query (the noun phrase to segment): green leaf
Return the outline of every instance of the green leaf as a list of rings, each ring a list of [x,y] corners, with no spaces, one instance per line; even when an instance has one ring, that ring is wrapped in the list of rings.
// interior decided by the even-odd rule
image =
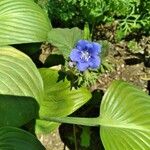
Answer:
[[[0,0],[0,45],[5,45],[16,44],[25,43],[42,42],[47,40],[47,35],[51,28],[50,22],[47,15],[45,13],[33,0]]]
[[[38,116],[38,105],[36,101],[33,98],[29,97],[18,96],[4,95],[0,95],[0,126],[12,126],[19,127],[25,124],[33,119],[37,118]]]
[[[36,67],[32,61],[28,56],[12,47],[0,47],[0,90],[0,94],[8,95],[21,96],[26,96],[31,97],[35,99],[40,103],[40,102],[43,98],[43,82],[41,77]]]
[[[42,145],[38,140],[38,139],[31,134],[23,130],[17,128],[9,127],[4,127],[0,128],[0,149],[3,150],[45,150],[44,146],[42,146]]]
[[[91,35],[90,30],[88,22],[86,22],[84,26],[83,35],[83,36],[85,40],[91,40],[92,33]]]
[[[82,39],[82,31],[76,27],[71,29],[65,28],[63,29],[59,28],[53,29],[49,32],[48,37],[48,42],[57,47],[58,48],[60,53],[63,54],[65,58],[69,58],[68,57],[71,51],[75,46],[76,42],[81,39]]]
[[[104,144],[105,150],[149,150],[150,148],[150,96],[149,96],[140,90],[124,82],[120,81],[114,81],[107,91],[104,96],[102,102],[100,112],[100,120],[101,128],[100,132],[103,144]]]
[[[53,117],[53,116],[57,117],[66,116],[70,114],[76,110],[84,104],[90,99],[91,95],[91,93],[85,88],[71,89],[70,86],[70,82],[66,79],[61,79],[62,76],[61,75],[57,70],[47,69],[41,69],[39,70],[43,79],[44,85],[45,94],[45,98],[41,105],[40,106],[40,111],[39,115],[41,120],[38,120],[37,123],[37,132],[46,131],[44,132],[49,132],[53,129],[54,129],[59,125],[55,123],[55,126],[52,122],[44,121],[43,120],[43,119],[47,119],[49,117]]]
[[[19,51],[14,48],[10,47],[0,47],[0,100],[0,126],[9,125],[16,126],[20,126],[28,122],[32,119],[37,117],[37,113],[38,109],[37,103],[40,103],[41,100],[43,100],[43,82],[41,77],[37,69],[34,64],[28,56]],[[37,102],[34,101],[36,100]]]

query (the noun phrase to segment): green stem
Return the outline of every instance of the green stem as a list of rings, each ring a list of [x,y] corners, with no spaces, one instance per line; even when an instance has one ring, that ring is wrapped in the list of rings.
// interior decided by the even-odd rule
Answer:
[[[43,120],[51,121],[54,122],[63,123],[74,124],[88,126],[99,126],[100,124],[100,118],[99,117],[95,118],[88,118],[74,117],[50,117],[47,119],[43,118]]]

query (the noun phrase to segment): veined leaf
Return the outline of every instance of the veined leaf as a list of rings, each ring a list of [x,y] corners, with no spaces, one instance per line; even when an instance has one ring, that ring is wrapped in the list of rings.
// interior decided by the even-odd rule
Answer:
[[[140,90],[124,82],[120,81],[114,81],[107,91],[104,96],[102,102],[100,112],[100,120],[101,128],[100,132],[102,140],[103,143],[106,150],[149,150],[150,148],[150,97]]]
[[[52,29],[48,34],[48,42],[57,47],[58,48],[60,53],[66,58],[68,58],[71,51],[74,47],[77,41],[83,38],[82,35],[82,34],[81,30],[76,27],[71,29],[66,28],[62,29],[60,28]]]
[[[37,103],[41,103],[40,102],[43,98],[43,82],[41,77],[37,69],[34,64],[28,56],[19,51],[14,48],[10,47],[0,47],[0,126],[10,125],[13,126],[21,126],[33,119],[37,118],[38,112],[38,108]]]
[[[47,35],[51,28],[50,22],[47,16],[43,10],[32,0],[0,0],[0,45],[8,45],[12,44],[29,43],[46,41],[47,39]]]
[[[43,98],[43,82],[41,77],[36,67],[30,58],[26,55],[19,51],[14,48],[10,47],[0,47],[0,94],[8,95],[21,96],[26,96],[35,98],[39,103]]]
[[[66,116],[70,114],[76,110],[84,104],[90,99],[91,95],[91,94],[86,88],[72,89],[70,87],[70,82],[66,79],[62,80],[61,77],[61,76],[57,70],[49,69],[39,69],[40,73],[43,79],[44,85],[45,96],[44,100],[40,106],[40,110],[39,115],[41,120],[38,120],[37,123],[37,132],[41,132],[41,131],[45,132],[49,132],[54,129],[58,126],[58,124],[46,121],[43,121],[44,117],[46,119],[50,117],[57,117]]]
[[[44,146],[42,146],[42,145],[38,140],[38,139],[31,134],[23,130],[17,128],[11,127],[4,127],[0,128],[0,149],[3,150],[45,150]]]

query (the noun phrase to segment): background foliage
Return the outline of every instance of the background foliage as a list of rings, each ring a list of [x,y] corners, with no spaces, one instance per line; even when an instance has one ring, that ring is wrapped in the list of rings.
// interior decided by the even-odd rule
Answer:
[[[83,28],[84,23],[87,22],[92,26],[95,24],[103,23],[103,24],[107,23],[111,23],[116,22],[114,23],[118,25],[117,26],[116,38],[120,40],[122,38],[126,35],[127,35],[133,32],[138,31],[141,29],[145,29],[141,32],[149,33],[150,25],[150,10],[150,1],[148,0],[113,0],[115,1],[109,0],[94,0],[96,1],[88,0],[62,0],[58,1],[52,0],[46,0],[43,2],[40,0],[38,0],[38,2],[46,11],[51,19],[52,23],[54,26],[58,26],[67,27],[78,26]]]

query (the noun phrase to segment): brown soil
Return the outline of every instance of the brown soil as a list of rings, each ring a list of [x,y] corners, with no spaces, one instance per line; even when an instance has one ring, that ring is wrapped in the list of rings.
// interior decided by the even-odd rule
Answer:
[[[38,138],[44,146],[45,146],[46,150],[69,150],[64,144],[61,140],[59,135],[59,131],[57,130],[53,132],[50,134],[48,134],[44,135],[46,134],[40,135],[39,134]]]

